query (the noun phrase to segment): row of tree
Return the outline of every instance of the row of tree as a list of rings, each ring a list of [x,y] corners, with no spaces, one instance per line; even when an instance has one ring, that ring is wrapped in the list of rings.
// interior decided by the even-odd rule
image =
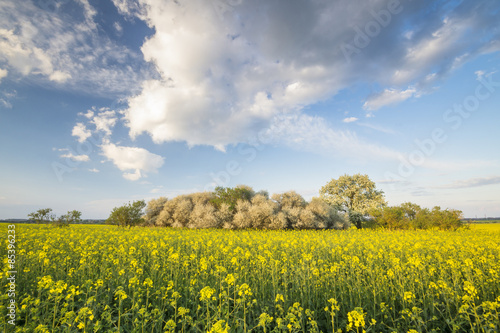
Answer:
[[[263,229],[342,229],[350,226],[346,216],[324,201],[316,197],[308,203],[298,193],[291,191],[280,194],[276,194],[271,197],[264,191],[256,193],[250,187],[242,185],[234,188],[227,188],[219,187],[213,192],[202,192],[178,196],[170,200],[164,197],[152,200],[147,205],[144,220],[145,225],[172,227],[242,229],[250,228]],[[114,218],[109,221],[116,222]]]
[[[43,208],[45,209],[40,209],[35,212],[28,214],[28,219],[36,223],[42,223],[51,224],[55,226],[62,227],[66,227],[72,224],[79,223],[82,221],[81,218],[82,212],[75,210],[69,211],[65,214],[58,217],[52,213],[52,208]]]
[[[267,191],[256,192],[250,187],[243,185],[232,188],[217,187],[214,192],[201,192],[174,197],[170,200],[164,197],[152,200],[147,203],[143,200],[133,202],[113,209],[106,223],[123,226],[143,225],[147,226],[242,229],[250,228],[263,229],[344,229],[354,224],[357,228],[368,227],[381,227],[391,229],[425,229],[429,228],[456,229],[463,225],[461,211],[444,209],[435,206],[432,210],[408,203],[393,207],[387,206],[383,192],[376,189],[375,183],[366,175],[357,174],[352,176],[345,175],[331,181],[321,188],[319,198],[314,198],[309,202],[294,191],[269,196]],[[49,207],[27,215],[30,219],[40,223],[52,223],[59,226],[67,226],[81,221],[81,212],[71,211],[57,218]]]
[[[377,227],[381,227],[389,229],[423,229],[436,228],[444,230],[455,230],[463,226],[462,217],[462,211],[451,209],[442,210],[438,205],[432,209],[423,208],[413,203],[404,203],[399,206],[377,208],[371,211],[372,220],[368,220],[368,225],[372,224]]]

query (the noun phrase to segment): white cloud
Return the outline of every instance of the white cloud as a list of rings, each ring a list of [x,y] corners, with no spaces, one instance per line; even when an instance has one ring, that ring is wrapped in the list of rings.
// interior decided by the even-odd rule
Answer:
[[[261,135],[263,143],[285,144],[296,149],[328,155],[334,153],[339,154],[350,159],[381,159],[398,160],[400,153],[394,150],[375,144],[367,142],[357,136],[354,132],[334,130],[323,118],[304,115],[288,115],[284,116],[276,117],[268,130],[261,132]]]
[[[206,144],[223,149],[224,145],[240,142],[271,124],[275,117],[300,111],[304,107],[335,95],[338,91],[359,81],[376,82],[387,88],[366,100],[365,109],[371,111],[418,96],[450,71],[481,52],[481,47],[494,38],[493,33],[485,33],[488,26],[497,26],[486,11],[472,15],[464,3],[459,11],[455,6],[427,14],[425,25],[414,24],[410,34],[406,20],[420,22],[422,10],[429,4],[417,2],[405,4],[404,11],[387,26],[348,62],[338,46],[347,41],[352,43],[356,35],[353,26],[363,27],[374,20],[370,12],[379,10],[382,3],[375,1],[361,6],[351,1],[321,2],[297,2],[292,5],[283,1],[257,1],[228,4],[222,10],[207,1],[177,1],[145,0],[139,5],[127,0],[114,0],[115,6],[125,15],[138,15],[156,32],[141,46],[145,60],[155,65],[161,78],[143,81],[141,92],[129,98],[125,118],[132,138],[143,133],[149,134],[156,143],[168,141],[186,141],[189,145]],[[463,38],[466,32],[472,36],[483,36],[483,39]]]
[[[3,105],[4,107],[9,109],[12,108],[12,104],[9,101],[2,98],[0,98],[0,105]]]
[[[121,35],[123,31],[123,27],[121,26],[119,22],[115,22],[113,25],[113,26],[118,34]]]
[[[406,84],[415,80],[419,80],[431,73],[433,69],[438,65],[442,65],[441,76],[445,75],[448,71],[453,70],[461,66],[472,55],[466,49],[476,42],[464,43],[465,34],[470,33],[471,28],[480,24],[476,18],[468,17],[446,17],[434,31],[429,31],[429,33],[415,43],[411,43],[407,46],[403,60],[399,66],[395,68],[392,77],[392,84]]]
[[[96,127],[96,130],[104,132],[107,135],[111,135],[111,130],[115,125],[117,121],[116,112],[105,108],[100,110],[95,116],[93,112],[90,116],[94,116],[91,121]],[[88,112],[86,116],[90,114]]]
[[[62,158],[67,158],[76,161],[81,162],[85,162],[90,160],[89,156],[87,155],[81,154],[83,155],[75,155],[71,152],[59,156]]]
[[[102,154],[115,164],[122,172],[124,170],[123,177],[130,180],[137,180],[143,177],[148,173],[156,173],[161,166],[163,165],[164,161],[163,157],[152,153],[147,150],[142,148],[132,147],[118,146],[112,143],[106,142],[101,146],[102,150]]]
[[[56,70],[48,76],[51,81],[55,81],[59,83],[62,83],[70,79],[71,79],[71,75],[67,73],[65,73],[61,71]]]
[[[127,17],[131,17],[136,16],[145,19],[144,14],[144,8],[143,8],[145,1],[143,3],[131,0],[112,0],[115,6],[121,14],[126,16]]]
[[[359,119],[355,117],[347,117],[349,118],[344,118],[343,121],[344,123],[348,123],[355,122]]]
[[[84,116],[89,119],[92,119],[94,115],[95,114],[93,110],[87,110],[87,112],[85,113],[81,113],[77,114],[80,115]]]
[[[149,1],[147,13],[148,22],[157,32],[143,44],[142,49],[146,60],[155,64],[163,79],[144,81],[141,93],[128,99],[128,108],[124,115],[132,137],[146,133],[157,143],[168,141],[185,141],[190,145],[205,144],[214,146],[222,150],[224,145],[243,141],[268,125],[276,115],[293,111],[324,98],[337,91],[342,77],[348,71],[331,65],[344,59],[331,59],[327,62],[288,62],[289,54],[272,46],[271,40],[259,41],[258,28],[249,29],[243,26],[237,13],[230,12],[222,20],[210,2],[196,1],[177,4],[173,2]],[[291,16],[283,24],[294,30]],[[295,37],[289,35],[288,47],[294,47]],[[274,40],[278,31],[271,31],[269,37]],[[314,24],[312,16],[309,23]]]
[[[162,188],[164,187],[161,186],[151,189],[150,193],[154,194],[159,193],[165,190]]]
[[[405,90],[390,89],[386,89],[382,92],[369,97],[364,104],[363,107],[365,110],[374,111],[379,109],[385,106],[399,103],[408,99],[415,95],[416,91],[415,88],[412,87]]]
[[[66,4],[54,3],[58,10],[41,10],[33,1],[4,0],[0,8],[0,65],[3,61],[11,76],[29,76],[31,80],[57,85],[61,88],[90,92],[108,97],[113,94],[129,94],[137,89],[143,78],[150,75],[139,55],[109,38],[98,25],[94,19],[98,11],[86,0],[80,0],[69,10]]]
[[[89,168],[89,171],[94,173],[98,173],[101,171],[95,168],[91,168],[90,170]]]
[[[8,72],[6,69],[4,69],[0,68],[0,83],[2,79],[7,76]]]
[[[77,123],[73,128],[72,132],[72,136],[74,136],[78,137],[78,142],[82,143],[83,142],[92,135],[91,131],[87,129],[85,125],[82,123]]]

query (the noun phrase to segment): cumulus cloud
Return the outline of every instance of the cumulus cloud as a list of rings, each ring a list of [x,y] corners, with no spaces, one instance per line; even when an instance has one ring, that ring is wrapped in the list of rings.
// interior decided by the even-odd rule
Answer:
[[[73,128],[72,132],[72,136],[76,136],[78,138],[78,142],[82,143],[83,142],[92,135],[91,131],[87,129],[85,125],[84,124],[79,122]]]
[[[68,153],[60,155],[61,158],[66,158],[70,159],[74,161],[81,162],[86,162],[90,160],[89,156],[84,154],[80,155],[75,155],[71,152],[68,152]]]
[[[357,31],[353,27],[364,27],[376,21],[372,15],[388,6],[385,1],[364,2],[360,1],[262,1],[228,3],[221,7],[206,1],[179,1],[143,0],[138,3],[127,0],[113,0],[121,14],[143,18],[155,32],[141,47],[145,60],[155,65],[160,77],[144,81],[140,92],[128,98],[128,107],[125,111],[125,119],[132,138],[146,132],[157,143],[169,141],[184,141],[191,145],[206,144],[218,147],[243,141],[260,130],[269,126],[283,115],[293,114],[307,106],[335,95],[339,90],[359,81],[380,83],[383,90],[372,95],[366,100],[365,109],[371,111],[415,97],[453,70],[477,55],[486,52],[484,46],[497,38],[496,22],[493,12],[499,6],[490,0],[462,3],[446,7],[429,6],[429,1],[403,2],[401,13],[391,17],[390,25],[386,26],[348,61],[340,46],[354,41]],[[411,20],[412,30],[407,29]]]
[[[148,173],[156,173],[163,164],[165,160],[161,156],[154,154],[143,148],[123,146],[117,145],[111,142],[112,130],[118,120],[117,112],[108,108],[93,108],[84,113],[78,115],[86,118],[86,123],[80,121],[74,126],[72,134],[77,137],[79,142],[83,142],[94,134],[101,134],[99,142],[95,142],[101,149],[100,153],[115,165],[121,171],[124,178],[133,181],[146,177]],[[62,158],[69,158],[79,161],[87,161],[91,159],[86,155],[75,156],[71,152],[61,155]],[[87,169],[95,173],[99,172],[97,168]],[[68,151],[68,149],[64,148],[58,151]]]
[[[102,108],[95,116],[93,111],[90,117],[92,117],[91,123],[95,125],[97,131],[102,131],[107,135],[111,135],[112,131],[111,130],[115,125],[117,121],[116,113],[114,110],[110,110],[106,108]],[[89,115],[90,110],[86,115]]]
[[[500,184],[500,177],[498,176],[493,176],[491,177],[479,178],[475,178],[466,180],[462,180],[456,181],[450,184],[441,186],[438,188],[449,189],[455,189],[468,188],[484,186],[498,184]]]
[[[145,149],[136,147],[118,146],[110,142],[106,142],[101,145],[102,151],[102,155],[112,161],[116,167],[123,171],[123,177],[129,180],[137,180],[147,175],[147,173],[156,173],[161,166],[163,165],[164,161],[163,157],[152,153]]]

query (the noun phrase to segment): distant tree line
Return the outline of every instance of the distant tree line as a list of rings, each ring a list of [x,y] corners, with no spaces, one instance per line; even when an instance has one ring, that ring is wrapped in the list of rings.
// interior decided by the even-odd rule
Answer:
[[[44,209],[40,209],[35,212],[28,214],[28,219],[35,222],[39,224],[41,223],[50,224],[54,226],[61,227],[67,227],[71,224],[79,223],[82,221],[81,218],[82,212],[75,210],[69,211],[65,214],[58,217],[52,213],[52,208],[46,208]]]

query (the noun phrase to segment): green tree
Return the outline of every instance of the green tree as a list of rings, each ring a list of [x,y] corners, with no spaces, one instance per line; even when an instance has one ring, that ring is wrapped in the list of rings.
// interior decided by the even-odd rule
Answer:
[[[68,227],[70,224],[79,223],[82,221],[81,218],[82,213],[76,210],[72,210],[74,211],[68,211],[67,214],[61,215],[59,218],[55,218],[55,215],[52,219],[52,222],[54,226],[63,227]]]
[[[235,211],[238,200],[250,201],[255,194],[255,193],[251,187],[243,185],[239,185],[233,188],[216,187],[213,193],[213,198],[209,201],[218,209],[224,204],[228,205],[231,212]]]
[[[115,207],[106,221],[107,224],[110,224],[124,227],[127,226],[129,227],[143,223],[144,219],[142,218],[143,210],[146,206],[144,199],[139,201],[135,201],[131,204],[130,202],[127,204],[120,207]]]
[[[54,219],[56,215],[52,214],[52,209],[50,208],[46,208],[44,209],[39,209],[38,211],[28,214],[28,218],[36,223],[48,223]]]
[[[358,215],[366,216],[374,208],[386,206],[386,202],[382,191],[376,189],[375,183],[369,179],[368,175],[356,174],[352,176],[346,174],[337,179],[333,179],[320,189],[320,194],[322,199],[326,202],[353,217],[352,221],[360,229],[363,221]]]
[[[63,215],[68,225],[71,224],[81,223],[82,221],[81,217],[82,213],[81,212],[76,210],[71,210],[73,211],[68,211],[67,214]]]

